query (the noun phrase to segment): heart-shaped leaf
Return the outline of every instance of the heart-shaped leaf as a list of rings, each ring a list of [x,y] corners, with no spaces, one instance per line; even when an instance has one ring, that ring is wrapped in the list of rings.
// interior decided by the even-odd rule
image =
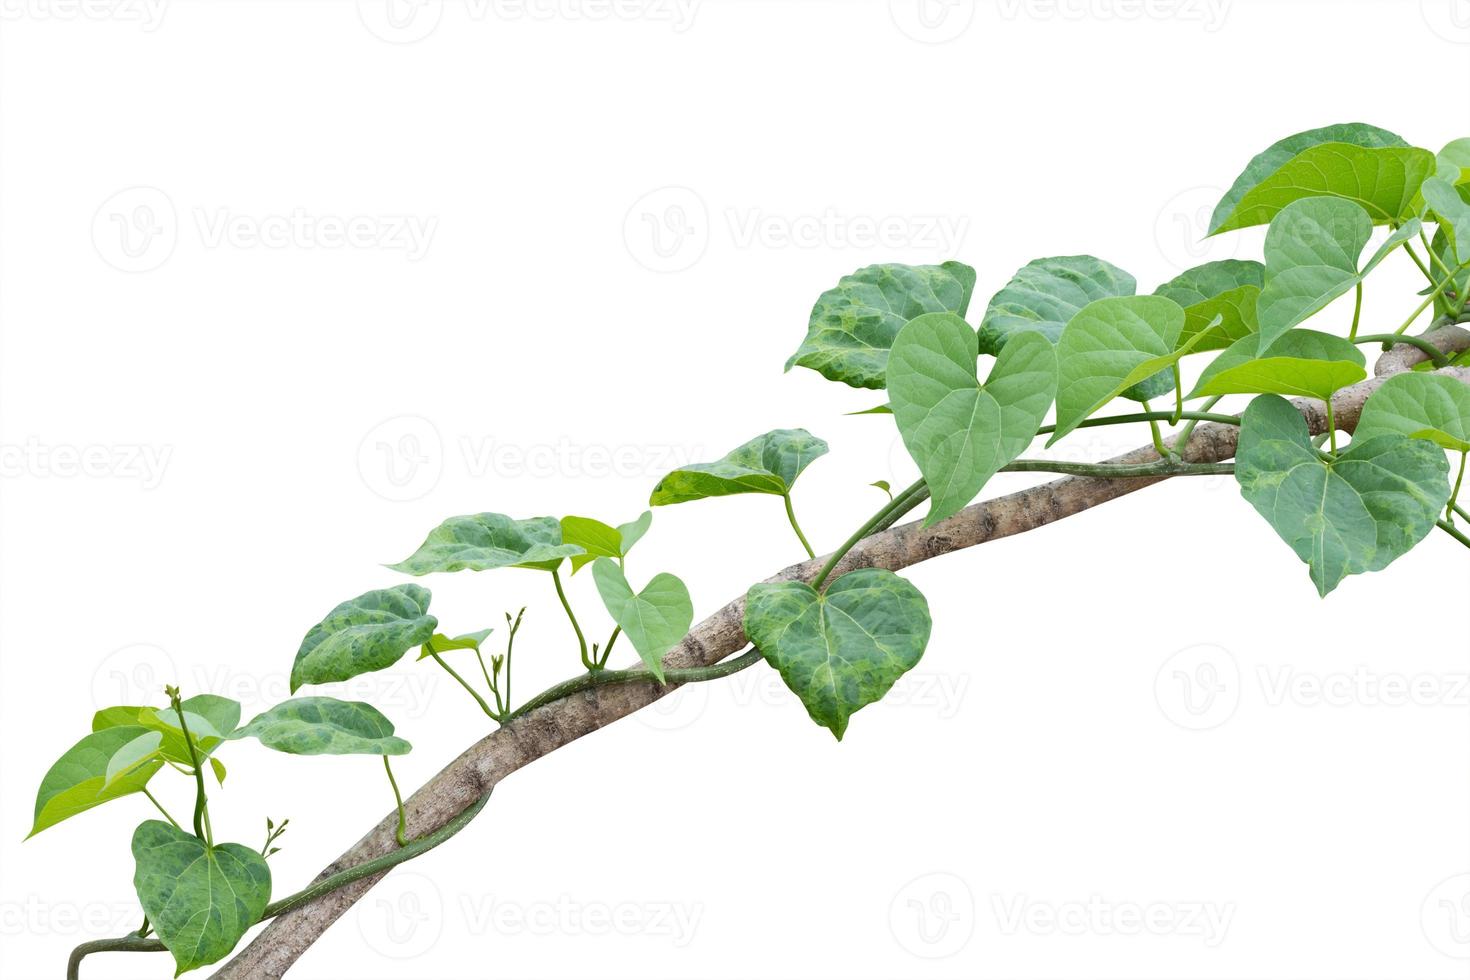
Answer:
[[[1395,134],[1363,124],[1345,124],[1301,133],[1279,142],[1253,160],[1218,205],[1210,224],[1209,234],[1267,223],[1292,202],[1312,196],[1329,196],[1354,201],[1370,214],[1375,225],[1394,222],[1409,216],[1421,182],[1436,171],[1436,160],[1429,151],[1411,147]]]
[[[566,558],[581,554],[582,547],[563,543],[560,521],[549,517],[515,520],[501,514],[488,512],[449,518],[434,529],[415,553],[400,562],[386,567],[415,576],[464,570],[480,571],[508,567],[553,570]]]
[[[1261,352],[1261,335],[1251,335],[1232,345],[1205,369],[1189,398],[1241,393],[1269,393],[1327,399],[1336,391],[1366,378],[1365,358],[1356,345],[1341,337],[1304,329],[1294,329],[1280,336]]]
[[[1427,206],[1434,214],[1441,228],[1449,233],[1445,236],[1458,260],[1450,265],[1451,270],[1466,262],[1470,262],[1470,185],[1459,189],[1441,178],[1432,178],[1424,182],[1423,195]]]
[[[1098,299],[1134,295],[1137,283],[1132,276],[1107,262],[1089,255],[1042,257],[1024,267],[991,299],[979,329],[979,351],[985,354],[998,354],[1013,334],[1036,330],[1053,343],[1057,342],[1064,327],[1081,308]]]
[[[693,607],[689,592],[682,581],[672,574],[664,573],[655,576],[643,590],[635,593],[615,560],[603,556],[593,564],[593,576],[602,599],[609,613],[634,646],[640,657],[657,680],[664,681],[663,658],[688,632],[693,620]]]
[[[1057,357],[1051,343],[1039,331],[1016,332],[1002,350],[984,386],[977,380],[977,336],[964,320],[950,314],[928,314],[910,321],[896,338],[889,368],[889,388],[895,419],[905,443],[931,490],[929,526],[954,514],[973,500],[990,478],[1029,446],[1050,407],[1057,387]]]
[[[1396,231],[1360,270],[1359,261],[1373,230],[1368,213],[1351,201],[1317,196],[1296,202],[1282,210],[1270,224],[1264,247],[1266,262],[1265,285],[1258,303],[1259,330],[1266,345],[1322,309],[1362,281],[1395,248],[1419,232],[1419,222],[1415,218]]]
[[[1185,309],[1186,319],[1181,336],[1181,345],[1190,344],[1195,352],[1225,348],[1258,330],[1257,304],[1264,281],[1265,267],[1257,261],[1222,260],[1195,267],[1156,289],[1154,294],[1172,299]],[[1206,335],[1195,342],[1194,337],[1202,333]]]
[[[573,574],[600,556],[622,560],[647,531],[652,521],[652,511],[645,511],[637,520],[615,527],[591,518],[571,516],[563,518],[561,522],[564,543],[581,547],[585,553],[570,557]]]
[[[428,641],[437,625],[437,619],[427,613],[431,597],[429,590],[416,585],[402,585],[387,589],[371,591],[340,604],[306,634],[296,656],[289,681],[292,694],[303,685],[344,681],[361,674],[383,669],[394,664],[410,649]]]
[[[814,369],[829,379],[862,388],[883,389],[887,358],[894,337],[907,321],[926,312],[950,312],[964,316],[975,284],[975,270],[954,261],[937,266],[872,265],[842,278],[836,287],[822,294],[811,313],[806,339],[785,365],[787,370],[797,365]]]
[[[1313,445],[1304,419],[1290,403],[1273,394],[1256,398],[1243,415],[1237,455],[1236,477],[1243,495],[1310,567],[1312,579],[1323,597],[1348,575],[1383,569],[1428,534],[1449,497],[1448,466],[1444,453],[1428,441],[1389,434],[1365,440],[1355,438],[1347,450],[1335,459],[1326,459]]]
[[[650,498],[650,505],[661,506],[720,496],[747,493],[761,493],[787,496],[798,476],[810,463],[829,452],[827,443],[803,429],[784,429],[769,432],[741,445],[716,462],[687,465],[668,474],[656,486]]]
[[[318,755],[371,754],[388,756],[407,754],[412,748],[408,742],[395,736],[392,722],[371,705],[361,702],[349,702],[327,697],[304,697],[286,701],[257,716],[230,736],[233,740],[253,736],[266,746],[277,751],[301,755]]]
[[[1454,185],[1470,184],[1470,136],[1451,141],[1436,156],[1436,176]]]
[[[248,929],[260,920],[271,895],[271,873],[263,856],[245,845],[227,843],[210,847],[201,840],[162,821],[150,820],[138,826],[131,841],[135,864],[134,885],[145,914],[154,930],[175,959],[177,975],[216,962],[228,954]]]
[[[1354,441],[1389,434],[1399,434],[1413,438],[1429,440],[1449,451],[1470,452],[1470,386],[1453,378],[1440,375],[1406,372],[1388,378],[1366,400],[1354,433]]]
[[[1057,427],[1048,446],[1072,431],[1094,412],[1120,395],[1131,394],[1129,390],[1172,366],[1191,349],[1180,344],[1186,314],[1176,301],[1160,296],[1139,296],[1098,300],[1081,310],[1063,330],[1057,349],[1060,377],[1057,395]]]
[[[919,662],[930,636],[931,621],[926,599],[911,583],[889,571],[864,568],[838,577],[822,594],[803,582],[759,583],[748,590],[744,620],[747,636],[806,707],[811,718],[841,740],[851,715],[866,705],[880,700],[900,677]]]
[[[89,734],[75,744],[55,762],[42,779],[35,802],[33,826],[28,836],[32,836],[70,817],[101,804],[141,790],[164,763],[160,759],[148,762],[109,783],[107,776],[109,763],[120,749],[149,732],[140,725],[112,726]]]

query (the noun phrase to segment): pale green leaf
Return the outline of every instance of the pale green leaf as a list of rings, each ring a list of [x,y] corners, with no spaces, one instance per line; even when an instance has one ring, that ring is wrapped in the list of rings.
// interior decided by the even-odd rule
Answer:
[[[1436,156],[1436,176],[1454,185],[1470,184],[1470,136],[1449,142]]]
[[[886,480],[878,480],[873,482],[869,485],[882,491],[892,502],[893,498],[891,484]]]
[[[574,574],[587,564],[599,557],[623,559],[637,542],[646,532],[651,523],[652,511],[645,511],[637,520],[615,527],[591,518],[571,516],[563,518],[561,522],[564,544],[580,546],[585,553],[572,556],[570,562]]]
[[[428,641],[437,625],[437,619],[427,613],[431,597],[429,590],[416,585],[402,585],[387,589],[371,591],[340,604],[306,634],[299,649],[291,672],[290,687],[292,694],[304,684],[318,684],[348,680],[358,675],[392,666],[410,649]]]
[[[155,731],[147,731],[121,746],[108,762],[104,778],[104,789],[112,787],[117,781],[134,773],[151,761],[158,758],[158,749],[163,737],[162,733]]]
[[[1450,264],[1451,271],[1463,263],[1470,263],[1470,199],[1470,186],[1458,188],[1439,178],[1431,178],[1423,184],[1423,193],[1426,204],[1436,217],[1441,229],[1446,230],[1447,237],[1457,261]],[[1442,271],[1435,269],[1436,278],[1442,278]]]
[[[1366,378],[1365,358],[1356,345],[1341,337],[1300,328],[1287,332],[1261,350],[1261,335],[1249,336],[1232,345],[1205,369],[1189,398],[1240,393],[1267,393],[1327,399],[1336,391]]]
[[[393,723],[369,703],[343,701],[327,697],[304,697],[286,701],[257,716],[230,736],[234,739],[254,737],[267,747],[281,752],[300,755],[322,755],[369,754],[389,756],[407,754],[412,748],[408,742],[395,736]]]
[[[803,429],[784,429],[769,432],[738,447],[718,461],[684,466],[666,475],[653,490],[649,501],[652,506],[668,505],[711,497],[747,493],[788,495],[796,479],[809,464],[829,451],[827,443]]]
[[[971,501],[992,477],[1030,445],[1052,404],[1057,384],[1057,357],[1051,342],[1037,331],[1017,332],[1005,345],[984,385],[977,379],[977,336],[962,319],[949,314],[929,314],[910,321],[896,339],[889,367],[889,388],[895,419],[907,449],[919,467],[932,494],[927,526],[954,515]]]
[[[493,633],[493,629],[487,629],[453,637],[440,633],[433,634],[426,643],[422,645],[418,660],[426,659],[434,654],[463,649],[479,650],[485,639]]]
[[[911,583],[887,570],[865,569],[841,575],[821,594],[804,582],[759,583],[748,590],[744,620],[747,636],[803,703],[814,722],[829,729],[840,741],[854,712],[882,698],[902,675],[915,666],[923,655],[932,627],[926,599]]]
[[[1186,319],[1181,336],[1181,345],[1189,344],[1197,352],[1226,348],[1258,330],[1257,304],[1264,281],[1265,267],[1257,261],[1222,260],[1195,267],[1157,288],[1153,294],[1172,299],[1185,309]],[[1198,334],[1205,334],[1197,341],[1193,340]]]
[[[998,354],[1010,336],[1020,332],[1037,331],[1055,344],[1066,325],[1081,308],[1098,299],[1134,295],[1137,283],[1131,275],[1103,260],[1087,255],[1042,257],[1027,264],[991,299],[979,329],[979,351],[986,354]]]
[[[601,597],[609,613],[634,646],[640,657],[657,680],[664,681],[662,659],[688,632],[693,620],[693,607],[689,592],[681,580],[667,572],[656,575],[642,591],[635,593],[617,563],[610,558],[600,558],[593,564],[593,576]]]
[[[28,836],[32,836],[68,818],[100,804],[141,790],[164,763],[160,760],[149,762],[107,785],[108,764],[119,750],[149,731],[138,724],[109,727],[89,734],[75,744],[55,762],[42,779],[35,802],[33,826]]]
[[[1236,475],[1243,495],[1310,568],[1312,580],[1324,597],[1348,575],[1383,569],[1428,534],[1449,497],[1448,466],[1444,453],[1430,442],[1395,434],[1354,441],[1337,459],[1328,461],[1313,445],[1305,420],[1290,403],[1273,394],[1256,398],[1244,413],[1238,445]]]
[[[488,512],[449,518],[434,529],[419,548],[405,560],[386,567],[415,576],[464,570],[478,571],[510,567],[552,570],[565,558],[581,554],[582,547],[563,543],[560,521],[550,517],[515,520],[501,514]]]
[[[1354,440],[1369,439],[1379,435],[1394,434],[1429,440],[1449,451],[1470,452],[1470,385],[1449,376],[1407,372],[1389,377],[1366,400],[1354,433]]]

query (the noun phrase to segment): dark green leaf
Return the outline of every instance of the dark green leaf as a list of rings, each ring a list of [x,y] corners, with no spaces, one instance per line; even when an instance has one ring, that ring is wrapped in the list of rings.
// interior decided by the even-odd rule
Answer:
[[[1367,400],[1362,410],[1354,435],[1354,441],[1389,434],[1397,434],[1431,441],[1449,451],[1470,452],[1470,386],[1456,379],[1445,376],[1407,372],[1389,377]]]
[[[319,684],[347,680],[364,673],[383,669],[394,664],[410,649],[428,641],[437,625],[437,619],[427,613],[431,597],[429,590],[416,585],[403,585],[387,589],[371,591],[339,605],[307,633],[297,653],[290,680],[292,694],[304,684]]]
[[[434,529],[415,553],[405,560],[387,567],[415,576],[464,570],[478,571],[509,567],[549,570],[556,568],[564,558],[582,554],[582,547],[563,543],[560,521],[549,517],[514,520],[502,514],[488,513],[451,517]]]
[[[754,585],[748,592],[744,620],[747,636],[805,705],[813,721],[830,730],[840,741],[853,712],[882,698],[898,679],[920,661],[930,634],[931,621],[926,600],[912,584],[887,570],[863,569],[836,578],[822,594],[801,581]]]
[[[1260,352],[1261,335],[1251,335],[1235,343],[1206,368],[1189,398],[1238,393],[1269,393],[1326,399],[1334,392],[1366,378],[1365,358],[1356,345],[1341,337],[1304,329],[1293,329],[1282,335]]]
[[[394,725],[382,713],[368,703],[343,701],[326,697],[303,697],[284,702],[257,716],[231,736],[235,739],[253,737],[269,748],[282,752],[301,755],[339,755],[350,754],[401,755],[411,751],[411,744],[394,735]]]
[[[693,606],[688,590],[680,579],[668,573],[657,574],[642,591],[635,594],[618,564],[610,558],[600,558],[593,564],[593,577],[608,612],[633,644],[640,657],[658,681],[663,682],[662,658],[685,637],[693,621]]]
[[[1264,282],[1265,266],[1255,261],[1224,260],[1205,264],[1189,270],[1155,290],[1154,294],[1171,299],[1185,309],[1186,319],[1181,336],[1181,345],[1188,344],[1197,352],[1226,348],[1258,330],[1257,304]],[[1192,343],[1195,337],[1203,333],[1204,337]]]
[[[827,444],[803,429],[783,429],[766,433],[737,448],[718,461],[685,466],[666,475],[655,488],[649,502],[655,507],[711,497],[745,493],[788,494],[800,473],[812,462],[828,452]]]
[[[979,329],[979,351],[986,354],[998,354],[1009,337],[1019,332],[1038,331],[1051,342],[1056,343],[1064,327],[1078,311],[1092,301],[1111,297],[1132,296],[1136,291],[1136,282],[1132,276],[1107,262],[1089,255],[1038,258],[1018,271],[1006,286],[991,299]]]
[[[33,826],[28,836],[32,836],[68,818],[100,804],[141,790],[164,763],[159,760],[147,763],[108,785],[107,778],[108,764],[118,751],[149,731],[139,725],[112,726],[87,735],[64,753],[43,777],[36,798]]]

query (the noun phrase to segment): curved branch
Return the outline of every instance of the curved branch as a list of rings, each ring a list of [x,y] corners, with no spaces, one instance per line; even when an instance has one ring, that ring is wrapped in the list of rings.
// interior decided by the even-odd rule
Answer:
[[[595,685],[527,711],[467,749],[405,802],[410,834],[423,836],[445,825],[517,769],[670,693],[679,685],[623,677],[620,683]],[[897,570],[950,553],[1045,526],[1171,477],[1155,475],[1129,478],[1069,477],[976,504],[929,529],[914,522],[867,536],[837,564],[835,574],[866,567]],[[279,916],[213,976],[216,980],[277,979],[343,914],[381,878],[384,872],[364,877]],[[671,670],[712,666],[744,648],[743,595],[697,625],[664,660]],[[1380,376],[1339,391],[1332,401],[1338,427],[1351,432],[1366,400],[1388,374],[1407,369],[1425,356],[1416,347],[1396,347],[1379,360]],[[396,812],[388,815],[319,875],[319,881],[395,850]],[[1196,428],[1181,455],[1187,463],[1219,463],[1234,457],[1238,428],[1210,422]],[[821,557],[788,567],[766,581],[812,580],[824,563]],[[1325,431],[1324,403],[1299,398],[1295,403],[1314,434]],[[1111,465],[1140,466],[1160,461],[1151,445],[1107,461]],[[1470,345],[1470,333],[1453,328],[1458,336],[1429,335],[1457,350]],[[1470,368],[1449,368],[1438,371],[1470,384]]]

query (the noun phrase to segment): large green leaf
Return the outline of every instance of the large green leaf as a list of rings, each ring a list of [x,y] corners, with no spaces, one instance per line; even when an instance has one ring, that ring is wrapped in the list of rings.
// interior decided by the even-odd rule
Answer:
[[[666,475],[653,490],[650,500],[652,506],[670,505],[710,497],[747,493],[788,495],[796,479],[809,464],[829,451],[827,443],[803,429],[783,429],[769,432],[742,445],[715,462],[687,465]]]
[[[1236,342],[1204,370],[1190,398],[1238,393],[1267,393],[1327,399],[1337,390],[1360,381],[1366,377],[1364,356],[1357,346],[1342,337],[1299,328],[1287,332],[1261,350],[1261,335],[1253,335]]]
[[[1244,413],[1238,445],[1236,475],[1243,495],[1310,567],[1312,580],[1324,597],[1348,575],[1382,569],[1428,534],[1449,497],[1448,466],[1444,453],[1428,441],[1391,434],[1354,442],[1336,460],[1326,460],[1313,445],[1305,420],[1290,403],[1275,395],[1265,395],[1254,400]]]
[[[603,602],[611,616],[633,644],[640,657],[657,680],[664,681],[662,659],[688,632],[693,620],[693,607],[689,592],[682,581],[672,574],[662,573],[655,576],[641,592],[635,593],[616,561],[603,556],[593,564],[593,576]]]
[[[298,651],[291,673],[290,686],[292,694],[303,685],[344,681],[361,674],[386,668],[397,662],[408,650],[425,642],[433,635],[438,620],[427,612],[431,597],[429,590],[416,585],[401,585],[392,588],[372,591],[340,604],[306,634]]]
[[[1223,260],[1194,267],[1156,289],[1153,294],[1170,298],[1185,309],[1186,319],[1181,336],[1181,345],[1189,343],[1196,352],[1225,348],[1258,330],[1257,304],[1264,282],[1265,268],[1259,261]],[[1198,334],[1206,334],[1197,341],[1193,341]]]
[[[831,583],[823,594],[802,582],[758,584],[748,590],[744,621],[747,636],[803,703],[814,722],[830,730],[840,741],[853,712],[882,698],[899,678],[918,663],[930,635],[931,621],[926,599],[911,583],[887,570],[865,569],[847,573]]]
[[[637,520],[613,527],[595,519],[575,516],[564,517],[561,522],[564,544],[580,546],[585,552],[570,557],[573,574],[600,556],[622,560],[647,531],[652,521],[652,511],[645,511]]]
[[[1397,434],[1431,441],[1449,451],[1470,452],[1470,386],[1454,378],[1440,375],[1407,372],[1387,378],[1366,400],[1354,433],[1354,441],[1389,434]]]
[[[107,776],[109,763],[117,752],[141,736],[148,734],[148,729],[139,725],[112,726],[87,735],[65,752],[43,777],[36,797],[33,826],[28,836],[32,836],[68,818],[100,804],[141,790],[164,763],[160,760],[147,762],[108,784]]]
[[[1048,446],[1072,431],[1085,419],[1108,402],[1173,365],[1191,349],[1180,342],[1186,313],[1176,302],[1160,295],[1097,300],[1078,313],[1063,331],[1057,349],[1060,377],[1057,399],[1057,427]]]
[[[408,742],[395,736],[393,723],[369,703],[344,701],[327,697],[302,697],[283,702],[256,717],[232,734],[233,740],[252,736],[269,748],[282,752],[301,755],[338,755],[351,754],[402,755],[412,750]]]
[[[564,543],[560,522],[550,517],[516,520],[502,514],[487,512],[449,518],[432,531],[414,554],[400,562],[386,567],[415,576],[464,570],[478,571],[509,567],[549,570],[556,568],[564,558],[582,554],[582,547]]]
[[[1373,230],[1367,213],[1353,202],[1318,196],[1298,201],[1285,208],[1271,223],[1264,246],[1266,263],[1265,285],[1258,304],[1259,330],[1266,345],[1326,307],[1329,303],[1360,283],[1390,252],[1419,231],[1417,218],[1392,234],[1363,267],[1358,265]]]
[[[1460,264],[1470,262],[1470,186],[1459,188],[1440,178],[1432,178],[1424,182],[1423,195],[1427,206],[1434,214],[1441,229],[1446,231],[1446,239],[1458,261],[1450,264],[1452,271]],[[1436,278],[1441,277],[1441,273],[1436,269]]]
[[[271,896],[271,873],[265,860],[257,851],[240,844],[227,843],[210,847],[198,838],[161,821],[149,820],[138,826],[131,841],[135,865],[134,885],[143,909],[157,935],[175,958],[177,975],[220,960],[232,950],[246,931],[260,919]]]
[[[821,295],[810,315],[807,337],[785,365],[787,370],[797,365],[814,369],[827,378],[855,387],[883,389],[888,354],[894,337],[907,321],[926,312],[951,312],[963,317],[969,304],[975,280],[974,270],[954,261],[940,265],[911,266],[892,264],[868,266],[842,278],[837,286]]]
[[[1057,387],[1057,357],[1051,343],[1039,331],[1017,332],[1005,346],[983,387],[977,377],[977,336],[964,320],[950,314],[929,314],[910,321],[896,339],[889,367],[889,390],[896,421],[907,448],[921,470],[932,495],[927,525],[954,515],[975,497],[991,477],[1029,446],[1052,403]]]
[[[1209,235],[1268,222],[1293,201],[1315,196],[1329,196],[1353,201],[1365,209],[1375,224],[1394,223],[1410,216],[1421,182],[1436,171],[1436,159],[1429,151],[1409,146],[1397,135],[1363,124],[1349,124],[1301,133],[1280,142],[1253,160],[1218,205],[1210,223]]]
[[[990,301],[979,329],[979,351],[986,354],[998,354],[1012,335],[1020,332],[1037,331],[1055,344],[1064,327],[1081,308],[1098,299],[1134,295],[1137,283],[1132,276],[1107,262],[1089,255],[1037,258],[1020,269]]]

